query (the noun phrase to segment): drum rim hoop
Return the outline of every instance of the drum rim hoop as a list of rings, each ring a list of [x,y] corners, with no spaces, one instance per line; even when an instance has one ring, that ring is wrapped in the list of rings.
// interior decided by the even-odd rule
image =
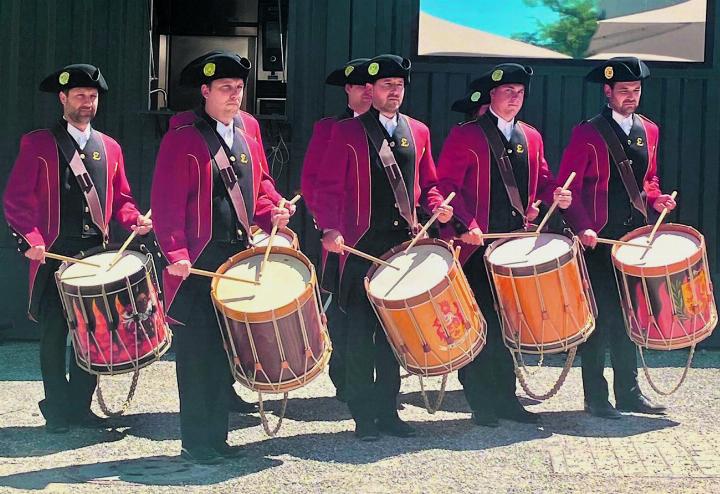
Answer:
[[[705,258],[706,250],[706,246],[704,236],[697,230],[691,226],[675,223],[668,223],[660,226],[657,233],[666,232],[680,232],[688,234],[697,239],[699,243],[697,251],[690,256],[676,262],[661,266],[647,267],[633,265],[625,263],[617,259],[616,255],[619,245],[612,245],[611,256],[613,265],[619,272],[640,278],[663,276],[667,274],[673,274],[687,270],[688,263],[693,266]],[[643,234],[650,233],[653,227],[652,225],[647,225],[633,230],[620,238],[621,241],[627,242]],[[706,263],[702,270],[707,272],[710,271]]]
[[[247,312],[230,308],[218,298],[216,291],[219,278],[213,278],[211,282],[211,296],[213,303],[225,316],[236,321],[261,323],[288,316],[298,312],[297,305],[304,306],[308,300],[315,298],[317,280],[314,266],[302,252],[289,247],[279,246],[271,246],[271,254],[282,254],[294,257],[305,265],[310,272],[310,279],[305,288],[300,294],[289,302],[279,307],[265,311]],[[264,254],[266,247],[251,247],[232,256],[214,271],[223,275],[228,269],[242,260],[257,255]]]
[[[495,274],[504,276],[529,277],[539,274],[545,274],[555,272],[569,264],[572,260],[577,258],[581,253],[578,240],[576,236],[570,237],[566,235],[557,233],[553,233],[552,235],[570,239],[570,250],[561,255],[548,261],[534,265],[528,266],[515,267],[498,265],[489,261],[489,257],[493,251],[502,245],[513,240],[510,238],[496,240],[490,244],[483,255],[485,264],[489,271]]]

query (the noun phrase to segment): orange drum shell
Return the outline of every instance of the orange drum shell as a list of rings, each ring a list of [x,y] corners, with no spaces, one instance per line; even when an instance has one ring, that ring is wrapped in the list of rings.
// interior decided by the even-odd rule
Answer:
[[[578,260],[580,253],[575,239],[570,250],[552,261],[534,266],[512,267],[492,265],[487,259],[494,249],[508,241],[503,238],[490,244],[485,254],[485,262],[491,277],[496,298],[498,314],[502,322],[504,340],[509,347],[525,353],[556,353],[563,352],[585,341],[595,328],[595,323],[584,287],[584,281]],[[565,291],[569,299],[566,313],[561,280],[565,282]],[[539,293],[542,293],[545,309],[543,314]]]
[[[441,245],[453,254],[453,264],[446,276],[439,284],[420,295],[401,300],[386,300],[369,293],[369,283],[377,269],[376,264],[371,267],[365,279],[366,292],[380,319],[389,341],[399,361],[409,373],[426,376],[444,375],[469,363],[484,347],[486,330],[484,320],[460,265],[449,244],[438,239],[421,239],[416,245],[430,244]],[[406,248],[408,241],[384,254],[381,259],[386,260]],[[445,340],[441,316],[445,322],[445,327],[453,335],[457,336],[457,340],[449,342]],[[417,333],[418,329],[428,343],[428,352],[423,348],[423,344]],[[413,324],[413,317],[418,325]]]

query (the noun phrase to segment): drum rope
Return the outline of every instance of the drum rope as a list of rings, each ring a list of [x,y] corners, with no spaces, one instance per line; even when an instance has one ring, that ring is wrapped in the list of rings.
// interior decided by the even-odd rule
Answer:
[[[286,411],[288,399],[288,393],[284,392],[280,411],[279,411],[277,424],[271,430],[264,406],[264,403],[261,392],[258,392],[258,404],[261,421],[263,428],[269,437],[275,437],[281,427]]]
[[[435,414],[440,408],[445,396],[448,374],[443,374],[440,389],[433,405],[430,404],[430,401],[424,385],[424,380],[423,376],[418,376],[419,378],[421,390],[421,394],[423,398],[425,407],[429,414]]]
[[[99,406],[102,412],[108,417],[117,417],[123,415],[128,410],[136,392],[140,371],[140,369],[136,369],[134,372],[129,390],[126,398],[119,410],[113,411],[109,409],[105,400],[101,387],[100,376],[98,376],[98,381],[96,390],[96,394]]]
[[[573,347],[569,352],[566,360],[565,365],[553,387],[547,392],[543,394],[538,394],[532,391],[529,386],[523,371],[528,372],[524,364],[520,365],[519,366],[516,354],[520,352],[511,351],[516,375],[523,389],[530,398],[542,401],[547,399],[555,395],[563,385],[571,368],[577,351],[577,347]]]
[[[665,396],[669,396],[678,390],[685,380],[689,372],[695,352],[696,344],[693,343],[690,350],[684,370],[678,382],[671,390],[667,391],[659,389],[659,388],[651,377],[650,372],[645,360],[644,356],[643,347],[638,346],[644,373],[646,379],[653,390],[660,395]]]

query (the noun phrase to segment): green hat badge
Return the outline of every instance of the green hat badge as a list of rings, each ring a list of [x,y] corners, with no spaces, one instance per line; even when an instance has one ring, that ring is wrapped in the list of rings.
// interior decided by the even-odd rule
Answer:
[[[216,65],[214,63],[210,62],[204,65],[203,70],[204,75],[208,77],[212,77],[215,73],[216,69]]]
[[[354,66],[350,65],[349,65],[345,68],[344,73],[347,78],[351,73],[352,73],[355,68]]]
[[[66,85],[69,81],[70,76],[69,72],[65,71],[59,75],[59,76],[58,80],[61,85]]]
[[[475,102],[479,101],[482,95],[481,92],[477,91],[475,93],[474,91],[470,97],[471,102]]]
[[[503,70],[501,69],[497,69],[492,73],[491,78],[493,81],[497,82],[501,81],[504,74]]]
[[[368,74],[372,76],[375,76],[379,71],[379,64],[376,62],[372,62],[368,67]]]

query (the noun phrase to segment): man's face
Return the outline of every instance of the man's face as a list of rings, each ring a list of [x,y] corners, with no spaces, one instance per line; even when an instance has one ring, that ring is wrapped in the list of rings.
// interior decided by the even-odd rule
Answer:
[[[63,92],[59,92],[59,98],[64,110],[64,115],[68,121],[73,123],[88,124],[95,116],[97,111],[99,99],[99,94],[97,88],[91,88],[78,87],[68,90],[67,95]]]
[[[205,105],[207,113],[216,114],[225,114],[234,115],[240,108],[244,92],[244,82],[242,79],[228,78],[221,78],[211,81],[210,85],[202,85],[201,92],[206,101]]]
[[[398,78],[387,78],[379,79],[373,84],[367,84],[371,90],[373,106],[381,112],[388,113],[396,113],[403,102],[405,85],[404,87],[404,78],[396,77]]]
[[[622,115],[628,116],[634,113],[639,106],[642,88],[641,81],[634,81],[632,82],[616,82],[613,87],[607,84],[604,85],[604,93],[608,100],[608,103],[611,108]]]
[[[372,92],[368,87],[368,85],[362,84],[363,85],[346,84],[345,89],[348,99],[348,106],[359,113],[362,113],[367,110],[372,102]]]
[[[495,88],[490,91],[491,105],[495,112],[504,118],[509,117],[514,118],[521,109],[524,101],[525,89],[524,85],[520,84],[505,84]]]

